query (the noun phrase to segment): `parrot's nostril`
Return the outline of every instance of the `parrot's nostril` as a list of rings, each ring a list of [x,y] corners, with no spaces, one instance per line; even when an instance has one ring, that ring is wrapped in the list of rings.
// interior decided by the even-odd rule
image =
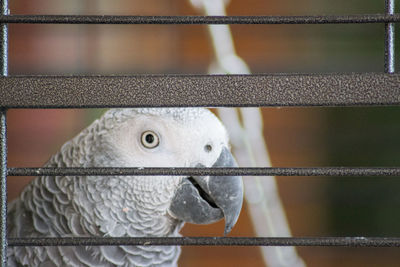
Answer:
[[[204,148],[205,152],[211,152],[212,150],[212,146],[209,144],[205,145]]]

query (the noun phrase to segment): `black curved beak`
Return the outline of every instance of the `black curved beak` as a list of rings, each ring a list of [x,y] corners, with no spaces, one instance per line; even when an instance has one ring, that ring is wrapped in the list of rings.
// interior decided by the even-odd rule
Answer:
[[[228,234],[236,223],[240,213],[243,201],[243,184],[241,176],[194,176],[183,180],[174,197],[170,207],[170,210],[174,216],[184,221],[199,224],[205,224],[212,223],[225,217],[225,226],[224,235]],[[228,149],[224,147],[221,152],[217,160],[212,167],[238,167],[232,155]]]

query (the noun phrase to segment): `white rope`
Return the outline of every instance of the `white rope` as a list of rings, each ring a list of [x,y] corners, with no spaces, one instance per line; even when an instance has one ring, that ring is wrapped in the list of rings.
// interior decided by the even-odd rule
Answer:
[[[241,166],[247,166],[258,167],[271,166],[271,164],[267,149],[263,136],[263,121],[260,109],[256,108],[242,108],[238,109],[226,108],[219,108],[218,112],[221,119],[227,127],[230,135],[236,158]],[[278,194],[275,177],[247,177],[244,179],[245,189],[245,195],[253,225],[257,236],[286,237],[290,237],[291,235],[283,207]],[[209,73],[248,74],[251,72],[245,63],[236,53],[229,25],[208,25],[209,30],[215,53],[215,61],[210,65]],[[289,266],[302,267],[306,265],[298,255],[294,247],[260,247],[265,263],[269,266]],[[225,6],[228,2],[223,0],[190,0],[194,6],[204,11],[206,15],[226,15]],[[242,124],[240,121],[238,110],[242,118]]]

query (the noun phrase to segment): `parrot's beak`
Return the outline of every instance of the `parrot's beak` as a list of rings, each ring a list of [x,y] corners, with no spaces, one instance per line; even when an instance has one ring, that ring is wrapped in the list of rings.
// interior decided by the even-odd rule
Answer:
[[[235,224],[239,216],[241,210],[243,199],[243,182],[241,176],[194,176],[183,180],[174,197],[170,209],[172,215],[184,221],[199,224],[205,224],[212,223],[225,217],[225,226],[224,235],[228,234]],[[218,158],[212,167],[238,167],[232,155],[228,149],[224,147],[221,152]]]

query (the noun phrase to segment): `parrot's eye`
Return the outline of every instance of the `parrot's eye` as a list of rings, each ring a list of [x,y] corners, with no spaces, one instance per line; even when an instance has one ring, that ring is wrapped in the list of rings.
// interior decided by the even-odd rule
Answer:
[[[151,131],[144,131],[146,132],[142,133],[141,140],[142,145],[147,148],[154,148],[158,146],[159,144],[159,138],[157,134],[155,132]]]

